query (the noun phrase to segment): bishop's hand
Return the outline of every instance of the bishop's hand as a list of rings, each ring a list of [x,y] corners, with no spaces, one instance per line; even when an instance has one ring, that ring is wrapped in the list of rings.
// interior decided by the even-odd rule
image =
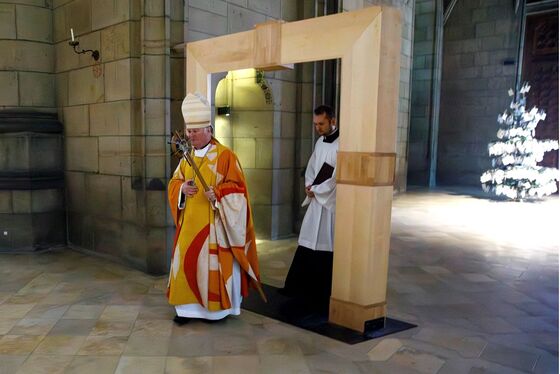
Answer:
[[[209,202],[214,203],[216,200],[216,195],[214,191],[212,186],[210,186],[208,191],[205,191],[204,193]]]
[[[181,187],[181,190],[187,197],[191,197],[195,195],[198,191],[198,187],[194,184],[194,181],[195,180],[191,179],[184,182]]]

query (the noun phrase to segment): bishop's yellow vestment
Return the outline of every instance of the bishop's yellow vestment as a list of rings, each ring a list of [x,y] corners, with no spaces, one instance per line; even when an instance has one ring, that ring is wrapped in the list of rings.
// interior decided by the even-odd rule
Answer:
[[[168,194],[172,214],[177,228],[171,263],[167,295],[170,304],[175,305],[179,316],[213,319],[220,319],[229,314],[239,314],[239,307],[241,296],[247,296],[250,282],[259,282],[258,263],[253,223],[246,183],[241,167],[234,153],[213,138],[207,147],[193,154],[193,158],[207,184],[213,186],[217,200],[213,209],[203,192],[202,185],[187,162],[183,158],[169,183]],[[187,197],[180,192],[182,184],[193,178],[199,190],[193,197]]]

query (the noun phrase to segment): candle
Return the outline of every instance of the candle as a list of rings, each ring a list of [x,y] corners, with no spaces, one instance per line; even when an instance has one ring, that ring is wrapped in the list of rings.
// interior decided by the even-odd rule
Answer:
[[[76,40],[74,39],[74,35],[73,28],[71,28],[71,37],[72,41]]]

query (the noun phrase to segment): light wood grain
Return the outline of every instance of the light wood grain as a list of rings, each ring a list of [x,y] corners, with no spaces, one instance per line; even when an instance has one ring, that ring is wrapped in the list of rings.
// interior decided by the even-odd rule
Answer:
[[[195,42],[186,44],[186,92],[199,92],[208,96],[208,74],[253,67],[267,69],[281,68],[290,64],[336,58],[341,58],[340,152],[337,193],[332,295],[330,313],[330,321],[362,332],[365,320],[381,317],[385,315],[391,215],[396,143],[400,62],[400,13],[395,7],[375,6],[356,11],[288,23],[274,21],[258,25],[255,30]]]

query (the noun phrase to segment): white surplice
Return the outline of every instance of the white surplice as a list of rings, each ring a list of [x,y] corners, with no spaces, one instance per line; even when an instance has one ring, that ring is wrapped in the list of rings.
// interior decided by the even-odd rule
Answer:
[[[307,197],[301,206],[309,205],[303,220],[298,241],[299,245],[313,250],[322,251],[333,251],[335,215],[336,183],[335,179],[336,169],[336,161],[339,141],[338,129],[328,136],[323,136],[317,140],[314,150],[309,160],[305,174],[305,185],[308,186],[312,185],[317,175],[325,162],[334,168],[332,176],[320,184],[311,186],[311,190],[314,194],[313,198]]]

